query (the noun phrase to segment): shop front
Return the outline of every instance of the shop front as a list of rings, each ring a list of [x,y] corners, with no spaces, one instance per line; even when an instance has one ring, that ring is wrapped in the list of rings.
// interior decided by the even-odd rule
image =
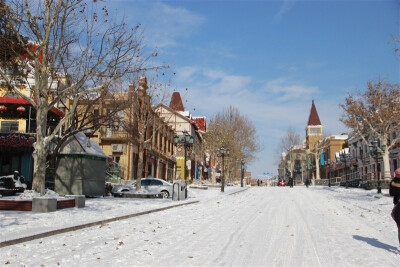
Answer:
[[[10,134],[8,133],[0,133],[0,176],[4,176],[12,174],[17,171],[24,176],[26,183],[28,188],[31,188],[32,183],[33,171],[33,160],[32,156],[33,148],[33,144],[35,141],[35,137],[29,134],[15,133]]]

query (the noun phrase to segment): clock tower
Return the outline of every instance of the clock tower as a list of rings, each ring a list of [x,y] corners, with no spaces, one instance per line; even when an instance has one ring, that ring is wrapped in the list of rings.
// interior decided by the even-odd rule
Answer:
[[[312,104],[309,116],[308,123],[306,129],[306,146],[307,150],[312,150],[317,142],[323,139],[323,126],[322,126],[313,100],[312,99]]]

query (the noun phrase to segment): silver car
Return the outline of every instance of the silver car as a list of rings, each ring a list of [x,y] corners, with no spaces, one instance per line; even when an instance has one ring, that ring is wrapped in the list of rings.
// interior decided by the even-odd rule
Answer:
[[[163,198],[167,198],[171,196],[172,196],[173,184],[170,183],[158,178],[153,178],[147,177],[149,178],[141,178],[141,187],[151,193],[160,194],[160,192],[163,196]],[[111,193],[114,195],[116,195],[123,192],[129,192],[134,193],[136,189],[136,180],[134,180],[124,185],[117,185],[112,188]]]

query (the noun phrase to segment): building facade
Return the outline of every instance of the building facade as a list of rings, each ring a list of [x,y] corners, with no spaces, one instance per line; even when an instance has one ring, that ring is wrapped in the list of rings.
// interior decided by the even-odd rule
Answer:
[[[118,108],[118,119],[114,122],[102,127],[90,135],[92,139],[98,142],[105,154],[109,156],[110,161],[118,165],[120,170],[119,174],[123,179],[128,180],[136,179],[138,176],[145,177],[149,176],[158,178],[169,181],[173,180],[175,168],[175,151],[173,142],[174,130],[161,118],[157,114],[153,109],[150,102],[150,97],[147,92],[147,81],[143,76],[139,82],[138,90],[135,91],[134,85],[130,85],[129,91],[124,93],[114,94],[109,100],[103,99],[93,107],[92,112],[101,116],[114,109]],[[140,159],[142,162],[142,171],[138,171]],[[142,135],[143,139],[138,138]]]
[[[155,107],[155,111],[162,117],[175,132],[177,136],[189,135],[193,140],[193,144],[189,146],[182,143],[176,143],[176,174],[175,179],[184,179],[192,181],[200,179],[209,179],[209,162],[206,155],[203,152],[202,146],[203,142],[203,135],[206,131],[206,117],[193,117],[190,112],[185,110],[179,92],[174,92],[171,98],[170,105],[168,106],[160,104]],[[186,168],[186,176],[184,171]]]

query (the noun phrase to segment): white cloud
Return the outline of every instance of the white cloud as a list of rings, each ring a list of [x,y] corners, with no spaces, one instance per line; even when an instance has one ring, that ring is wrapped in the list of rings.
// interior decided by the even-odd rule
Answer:
[[[195,14],[182,7],[173,7],[161,2],[156,2],[148,6],[148,10],[146,10],[143,17],[146,25],[146,37],[151,45],[159,47],[172,46],[178,46],[178,38],[189,36],[205,21],[205,18],[197,14]]]
[[[190,36],[205,22],[205,17],[194,13],[182,7],[175,7],[164,2],[160,1],[129,1],[115,0],[108,3],[110,10],[115,9],[119,17],[124,17],[126,22],[131,25],[141,24],[145,32],[145,44],[149,46],[161,48],[169,46],[177,46],[181,44],[179,38]]]
[[[207,92],[211,95],[217,95],[236,94],[250,84],[252,78],[248,76],[232,75],[218,69],[208,69],[192,66],[186,66],[177,70],[177,77],[176,81],[181,88],[190,87],[195,92]]]
[[[177,70],[177,87],[182,89],[187,87],[189,91],[180,90],[185,102],[185,108],[196,116],[206,116],[210,119],[224,108],[231,105],[237,108],[252,121],[256,128],[259,139],[265,149],[257,155],[258,159],[251,164],[253,172],[258,173],[261,169],[275,171],[274,161],[276,156],[274,153],[281,136],[285,134],[289,127],[293,127],[303,140],[313,97],[315,100],[316,106],[325,130],[333,134],[339,134],[343,132],[343,127],[338,119],[339,115],[338,102],[334,100],[324,101],[319,101],[320,91],[318,86],[312,85],[282,77],[267,81],[261,86],[256,86],[252,76],[234,75],[222,69],[208,69],[197,66],[187,66]]]
[[[316,95],[319,90],[317,86],[307,86],[303,85],[299,82],[295,81],[291,81],[290,79],[284,78],[279,78],[267,82],[263,88],[266,93],[274,95],[276,98],[276,100],[282,102],[297,99],[295,100],[302,99],[309,99]]]
[[[292,9],[295,4],[296,0],[283,0],[280,8],[278,12],[274,17],[274,21],[279,22],[287,12],[291,9]]]

